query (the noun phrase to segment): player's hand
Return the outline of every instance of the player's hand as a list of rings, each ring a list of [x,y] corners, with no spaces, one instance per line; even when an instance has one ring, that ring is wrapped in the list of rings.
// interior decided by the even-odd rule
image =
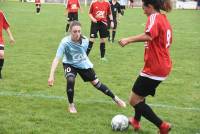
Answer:
[[[120,23],[120,19],[119,18],[117,22]]]
[[[92,22],[97,23],[97,20],[96,19],[92,19]]]
[[[10,39],[10,44],[13,45],[14,45],[15,41],[13,37]]]
[[[129,42],[128,38],[124,38],[118,41],[119,45],[123,47],[129,43]]]
[[[67,16],[68,12],[66,11],[64,11],[64,16]]]
[[[80,12],[83,13],[84,13],[83,9],[81,7]]]
[[[53,86],[54,82],[54,78],[53,77],[49,77],[48,81],[48,85],[49,87]]]

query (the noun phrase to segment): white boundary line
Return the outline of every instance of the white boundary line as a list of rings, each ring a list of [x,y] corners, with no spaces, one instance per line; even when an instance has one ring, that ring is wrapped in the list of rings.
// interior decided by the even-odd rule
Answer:
[[[50,95],[38,94],[30,94],[26,93],[14,92],[0,92],[0,96],[7,96],[16,97],[33,98],[40,98],[44,99],[61,100],[66,100],[66,97],[62,96],[54,96]],[[169,105],[159,104],[148,104],[151,106],[161,108],[169,109],[178,110],[193,111],[200,112],[200,108],[196,107],[181,107]],[[112,103],[112,101],[101,100],[85,99],[84,101],[80,100],[77,100],[76,98],[76,102],[81,103]]]

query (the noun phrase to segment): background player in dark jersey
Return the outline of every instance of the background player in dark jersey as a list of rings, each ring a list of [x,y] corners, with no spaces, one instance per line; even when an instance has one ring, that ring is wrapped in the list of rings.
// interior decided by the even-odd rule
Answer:
[[[6,31],[8,35],[10,40],[10,44],[14,44],[15,41],[9,27],[9,25],[6,19],[2,10],[0,10],[0,79],[2,79],[2,77],[1,72],[3,67],[4,61],[4,46],[3,33],[3,29],[6,30]]]
[[[154,96],[157,88],[160,83],[166,79],[170,72],[172,67],[172,62],[170,56],[169,49],[172,42],[172,30],[169,22],[165,14],[161,13],[160,10],[165,10],[163,11],[169,12],[172,8],[170,0],[143,0],[143,6],[144,13],[149,17],[146,24],[145,33],[139,35],[121,39],[119,42],[121,46],[124,46],[136,42],[145,42],[144,46],[145,46],[144,60],[145,64],[139,76],[135,82],[130,97],[130,104],[134,107],[135,111],[135,116],[130,119],[130,123],[133,127],[136,130],[140,129],[140,123],[141,115],[151,122],[159,128],[159,134],[168,134],[171,128],[171,124],[168,123],[162,120],[155,114],[150,106],[145,102],[145,98],[149,95]]]
[[[119,0],[121,8],[121,12],[123,16],[124,14],[124,12],[128,3],[128,0]]]
[[[121,10],[120,5],[117,1],[118,0],[112,0],[111,2],[110,0],[111,9],[113,17],[114,27],[112,28],[111,29],[110,24],[111,22],[109,18],[108,19],[108,28],[109,32],[108,30],[109,35],[108,36],[108,41],[111,41],[111,39],[113,43],[114,42],[116,31],[117,25],[117,21],[118,23],[121,14]],[[110,39],[110,35],[111,33],[112,37]]]
[[[108,32],[107,27],[108,23],[107,22],[107,17],[108,15],[111,21],[111,27],[113,27],[114,26],[113,21],[113,17],[111,12],[110,3],[105,0],[93,0],[90,6],[89,12],[89,16],[91,20],[90,37],[89,45],[87,51],[87,55],[89,55],[91,49],[92,49],[95,38],[97,38],[97,34],[99,31],[100,39],[100,48],[101,60],[107,60],[104,58],[106,50],[105,47],[105,38],[109,37],[108,36]]]

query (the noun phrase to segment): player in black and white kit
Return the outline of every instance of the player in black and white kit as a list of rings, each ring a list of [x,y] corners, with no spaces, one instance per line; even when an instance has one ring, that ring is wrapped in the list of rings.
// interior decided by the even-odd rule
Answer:
[[[111,41],[111,39],[113,43],[114,41],[116,32],[117,24],[118,19],[119,21],[120,16],[118,15],[121,15],[121,8],[119,2],[116,1],[118,0],[112,0],[111,2],[110,0],[111,9],[113,17],[114,27],[112,28],[111,29],[110,24],[111,22],[109,18],[108,19],[108,31],[109,29],[108,34],[109,32],[108,37],[108,41]],[[112,37],[110,37],[110,35],[112,32]]]
[[[124,15],[124,11],[126,8],[127,3],[128,5],[128,0],[119,0],[119,2],[121,7],[121,11],[122,17]]]

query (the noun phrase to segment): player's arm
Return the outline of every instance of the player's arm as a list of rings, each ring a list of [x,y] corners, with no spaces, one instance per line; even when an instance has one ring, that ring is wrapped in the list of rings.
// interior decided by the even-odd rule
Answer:
[[[66,16],[68,12],[68,0],[66,0],[66,5],[64,13],[65,17]]]
[[[109,15],[109,19],[112,21],[113,21],[113,17],[111,12]]]
[[[122,15],[121,12],[121,8],[119,3],[117,9],[118,10],[117,17],[118,22],[120,22],[120,19]]]
[[[92,22],[96,23],[97,22],[96,18],[94,18],[92,14],[89,13],[89,16]]]
[[[53,86],[55,78],[54,77],[55,72],[58,65],[59,61],[63,56],[64,52],[64,46],[65,48],[64,44],[65,42],[66,41],[62,40],[59,46],[55,57],[52,63],[50,72],[48,80],[48,84],[49,86]]]
[[[9,23],[7,21],[5,16],[4,15],[3,13],[3,17],[1,21],[2,21],[3,25],[2,24],[3,29],[7,32],[8,35],[10,40],[10,44],[14,44],[15,40],[14,40],[11,30],[10,32]]]
[[[108,12],[109,15],[108,15],[111,22],[110,25],[112,29],[114,26],[113,17],[111,9],[111,7],[109,7]]]
[[[8,35],[10,40],[10,44],[12,44],[12,46],[15,42],[15,40],[12,34],[12,31],[11,33],[9,26],[6,30],[6,31]]]
[[[55,57],[52,63],[50,72],[48,80],[48,86],[53,86],[54,82],[55,78],[54,80],[54,75],[59,62],[59,58]]]
[[[83,13],[83,9],[82,8],[79,0],[78,1],[78,6],[81,12],[82,13]]]
[[[131,43],[137,42],[141,42],[150,41],[152,40],[152,37],[149,35],[145,33],[141,34],[135,36],[131,36],[126,38],[121,38],[123,39],[119,40],[119,44],[123,47]]]
[[[92,22],[96,23],[97,22],[96,18],[94,18],[92,14],[93,10],[92,3],[93,5],[93,0],[90,5],[89,12],[89,16]]]

